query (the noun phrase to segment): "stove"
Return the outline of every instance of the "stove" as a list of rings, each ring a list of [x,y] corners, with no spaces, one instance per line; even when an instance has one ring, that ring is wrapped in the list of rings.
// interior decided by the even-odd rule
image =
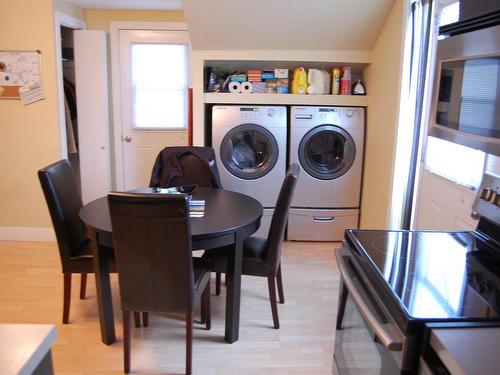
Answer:
[[[500,310],[500,251],[493,249],[473,232],[457,232],[453,233],[439,232],[369,231],[348,231],[348,242],[355,244],[354,248],[358,250],[359,262],[365,262],[364,267],[374,271],[380,280],[381,287],[386,287],[401,309],[406,319],[413,320],[436,320],[440,319],[469,320],[498,319]]]
[[[471,326],[500,325],[500,179],[490,175],[485,175],[473,209],[480,217],[477,229],[471,232],[361,230],[347,230],[343,247],[337,250],[337,259],[341,273],[341,279],[334,359],[340,374],[418,374],[419,362],[425,336],[427,332],[426,324]]]

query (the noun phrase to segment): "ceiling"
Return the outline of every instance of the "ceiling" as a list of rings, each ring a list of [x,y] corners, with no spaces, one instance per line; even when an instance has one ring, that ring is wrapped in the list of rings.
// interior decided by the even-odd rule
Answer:
[[[194,49],[215,50],[371,50],[375,43],[394,1],[394,0],[310,0],[216,0],[205,1],[195,0],[183,0],[183,9],[190,35],[191,42]]]
[[[182,0],[66,0],[77,5],[85,9],[146,9],[169,10],[182,10]]]
[[[395,0],[219,0],[67,0],[85,9],[138,9],[183,10],[188,28],[193,49],[215,50],[371,50],[382,28],[388,14]]]

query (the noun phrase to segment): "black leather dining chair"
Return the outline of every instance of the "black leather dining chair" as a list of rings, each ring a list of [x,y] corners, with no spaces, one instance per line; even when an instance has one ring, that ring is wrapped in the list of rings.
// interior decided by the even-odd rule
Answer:
[[[190,146],[165,147],[158,155],[151,174],[150,187],[158,187],[165,188],[183,185],[197,185],[203,187],[208,187],[221,188],[220,178],[215,158],[215,153],[212,147]]]
[[[202,322],[206,322],[206,328],[210,329],[211,324],[210,313],[210,268],[208,259],[192,258],[192,253],[188,199],[185,195],[162,195],[123,193],[113,193],[108,194],[108,198],[113,234],[113,241],[116,257],[123,315],[124,347],[124,371],[129,374],[131,357],[130,350],[131,341],[130,332],[130,312],[180,313],[185,315],[186,327],[186,373],[191,375],[192,359],[193,311],[196,300],[202,299]]]
[[[56,236],[64,278],[63,317],[63,324],[69,324],[72,274],[81,274],[80,299],[85,298],[87,274],[94,273],[93,262],[90,245],[90,241],[86,234],[84,226],[79,218],[79,211],[82,206],[82,201],[79,194],[72,167],[67,160],[61,160],[39,170],[38,175],[44,195],[46,200]],[[102,251],[109,251],[112,258],[113,249],[100,245]],[[110,264],[110,272],[117,272],[113,260]]]
[[[269,233],[267,238],[263,238],[252,236],[244,240],[243,249],[243,257],[242,274],[256,276],[267,277],[274,327],[279,329],[279,322],[276,298],[276,281],[277,283],[280,303],[284,303],[284,296],[281,269],[281,247],[288,216],[288,212],[293,194],[299,174],[299,168],[297,164],[292,164],[289,168],[282,184],[273,215],[270,228]],[[225,273],[227,268],[227,253],[234,251],[233,246],[225,246],[227,247],[206,250],[202,258],[210,259],[211,265],[211,270],[217,273],[216,285],[217,295],[220,290],[220,273]]]

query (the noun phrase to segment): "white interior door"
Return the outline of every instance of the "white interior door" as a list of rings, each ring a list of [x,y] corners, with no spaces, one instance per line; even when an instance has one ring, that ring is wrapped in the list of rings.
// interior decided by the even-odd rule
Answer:
[[[187,31],[139,30],[119,30],[119,45],[121,142],[123,161],[123,189],[128,190],[148,186],[153,165],[158,153],[166,146],[188,145],[188,113],[189,61],[189,39]]]
[[[107,42],[106,31],[96,30],[75,30],[73,34],[74,38],[74,50],[76,93],[78,113],[78,129],[80,170],[82,194],[82,201],[86,203],[107,194],[111,188],[111,166],[110,157],[108,87]]]

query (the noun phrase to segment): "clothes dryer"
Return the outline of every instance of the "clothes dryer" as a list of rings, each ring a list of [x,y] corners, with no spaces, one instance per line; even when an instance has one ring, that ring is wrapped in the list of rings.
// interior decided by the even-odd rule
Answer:
[[[339,241],[343,239],[345,229],[358,227],[364,146],[365,108],[341,107],[292,107],[291,111],[289,163],[298,163],[301,169],[290,211],[288,230],[288,239],[297,240]]]
[[[265,209],[258,235],[266,236],[274,208],[286,171],[287,121],[286,106],[221,105],[217,105],[212,108],[212,145],[215,151],[220,173],[221,182],[224,189],[235,191],[251,196],[261,202]]]

